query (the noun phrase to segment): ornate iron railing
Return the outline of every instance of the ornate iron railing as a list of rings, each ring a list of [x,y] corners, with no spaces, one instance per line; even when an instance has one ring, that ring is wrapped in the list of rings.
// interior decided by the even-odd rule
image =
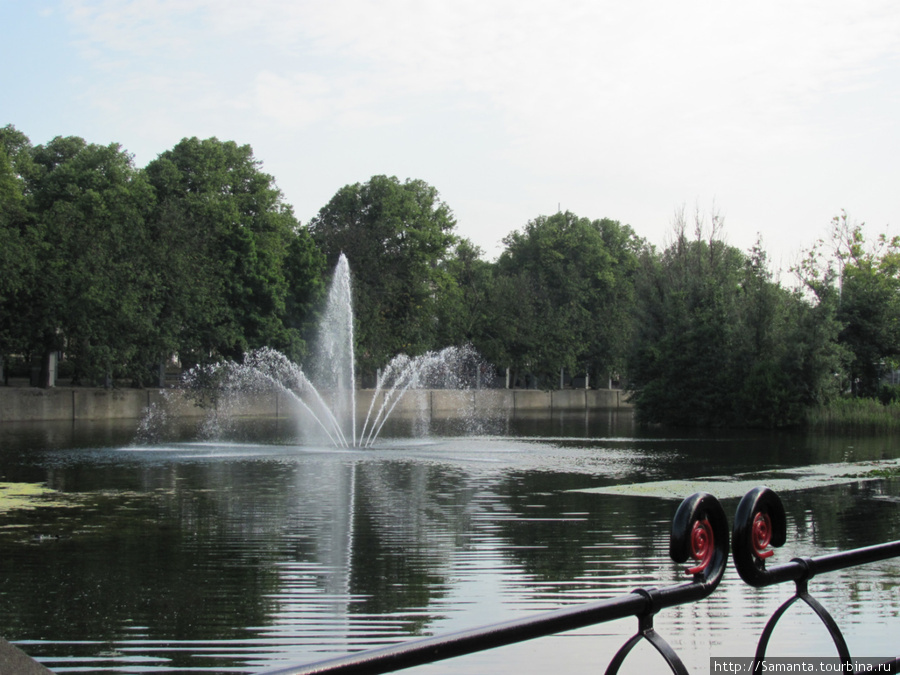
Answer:
[[[439,636],[417,639],[383,648],[365,651],[306,665],[266,671],[265,675],[358,674],[373,675],[411,667],[632,616],[638,618],[638,631],[617,652],[607,670],[608,675],[614,675],[633,647],[642,640],[647,640],[662,656],[673,672],[679,675],[688,673],[684,664],[672,648],[653,627],[653,616],[662,609],[701,600],[713,592],[723,576],[728,556],[728,539],[727,518],[718,500],[709,494],[698,493],[683,501],[674,515],[670,540],[670,555],[676,563],[694,562],[687,570],[692,581],[664,588],[640,588],[629,593],[604,600],[561,609],[488,626]]]
[[[808,583],[814,576],[855,566],[900,556],[900,541],[892,542],[814,557],[795,558],[788,562],[774,567],[767,567],[766,562],[786,540],[786,513],[779,496],[769,488],[757,487],[746,494],[738,505],[732,535],[733,561],[738,573],[745,582],[755,587],[761,587],[792,581],[796,584],[795,594],[778,608],[769,619],[759,639],[752,664],[753,672],[757,672],[757,667],[765,658],[769,640],[777,623],[787,610],[799,600],[806,603],[827,629],[837,650],[840,662],[852,664],[852,659],[842,632],[828,610],[808,592]],[[900,672],[900,656],[887,663],[888,668],[879,668],[878,672]]]
[[[673,519],[669,554],[676,563],[693,562],[685,571],[691,576],[691,581],[664,588],[639,588],[620,596],[445,635],[416,639],[383,648],[368,650],[309,664],[264,671],[261,675],[338,675],[386,673],[628,617],[638,618],[638,631],[620,647],[606,669],[607,675],[615,675],[633,648],[644,639],[653,646],[675,675],[683,675],[688,672],[676,652],[654,628],[653,617],[662,609],[703,600],[714,591],[723,577],[729,550],[729,535],[726,515],[718,500],[708,493],[697,493],[681,503]],[[842,662],[851,663],[851,657],[842,633],[831,615],[808,591],[808,581],[817,575],[884,559],[900,556],[900,541],[815,557],[797,558],[777,566],[767,567],[766,562],[786,540],[786,520],[784,508],[778,494],[765,487],[757,487],[744,496],[737,509],[732,535],[734,564],[743,580],[756,588],[791,581],[796,584],[796,594],[777,609],[767,623],[759,640],[750,672],[758,672],[775,626],[788,608],[799,599],[807,604],[827,627]],[[878,672],[900,673],[899,657],[882,665]]]

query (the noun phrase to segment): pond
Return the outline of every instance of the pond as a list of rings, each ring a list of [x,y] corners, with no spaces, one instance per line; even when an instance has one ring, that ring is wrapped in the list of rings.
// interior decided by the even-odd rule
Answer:
[[[8,424],[0,426],[0,482],[42,484],[54,491],[0,512],[0,634],[56,672],[183,673],[251,673],[508,619],[686,579],[683,567],[668,559],[668,538],[678,499],[584,492],[592,488],[840,462],[900,458],[900,445],[894,437],[825,437],[796,433],[665,433],[637,428],[629,412],[517,417],[474,430],[435,422],[427,435],[415,436],[402,418],[368,451],[296,445],[296,429],[283,420],[247,420],[217,431],[185,425],[161,436],[140,438],[131,424]],[[900,478],[849,481],[781,494],[788,516],[788,539],[775,561],[900,539]],[[793,591],[792,583],[756,590],[742,583],[730,566],[720,587],[706,601],[662,611],[654,624],[693,672],[708,672],[709,657],[751,656],[766,619]],[[900,621],[900,561],[884,561],[814,579],[809,589],[837,618],[854,656],[889,656]],[[600,672],[638,625],[633,618],[414,669],[418,673]],[[771,656],[835,656],[828,634],[807,610],[791,609],[769,644]],[[625,672],[659,671],[662,662],[642,646],[626,661]],[[722,499],[731,520],[738,499]]]

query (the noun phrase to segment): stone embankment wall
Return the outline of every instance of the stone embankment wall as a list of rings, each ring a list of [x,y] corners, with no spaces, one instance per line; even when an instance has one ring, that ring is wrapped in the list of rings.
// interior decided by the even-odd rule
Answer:
[[[67,388],[0,387],[0,422],[66,420],[96,420],[141,418],[151,406],[165,406],[168,416],[202,417],[206,412],[185,398],[180,390]],[[495,410],[541,412],[601,409],[630,408],[626,392],[619,390],[563,390],[555,391],[483,389],[462,391],[446,390],[408,391],[395,410],[443,416],[455,413],[483,412]],[[283,396],[272,394],[244,402],[229,412],[251,416],[286,416],[290,406]],[[375,393],[371,390],[360,390],[357,395],[357,410],[367,410]]]
[[[28,387],[0,387],[0,423],[14,421],[93,420],[141,418],[152,403],[163,403],[163,390],[155,390],[84,388],[54,388],[44,389]],[[177,414],[192,415],[202,415],[204,411],[181,399]],[[176,396],[176,401],[182,397]]]

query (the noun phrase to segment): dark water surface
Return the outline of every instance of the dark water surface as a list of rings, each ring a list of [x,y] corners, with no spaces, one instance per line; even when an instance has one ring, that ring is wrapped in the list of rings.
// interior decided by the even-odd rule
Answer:
[[[207,430],[184,427],[152,440],[139,440],[132,425],[0,424],[0,481],[45,483],[62,494],[60,505],[0,513],[0,633],[56,672],[185,673],[248,673],[498,621],[627,592],[639,586],[665,586],[684,580],[683,569],[668,558],[668,538],[676,500],[570,492],[579,488],[823,463],[899,457],[900,443],[893,437],[839,438],[792,434],[663,434],[635,429],[629,413],[516,418],[474,437],[437,425],[428,437],[409,438],[402,424],[384,433],[375,450],[357,451],[295,445],[296,429],[282,420],[238,424],[214,439]],[[884,479],[782,494],[788,516],[788,542],[775,561],[900,539],[900,480]],[[767,617],[794,590],[791,584],[757,590],[744,585],[730,567],[720,588],[706,601],[663,611],[654,623],[693,672],[708,672],[709,656],[750,656]],[[887,561],[814,579],[809,590],[836,616],[854,656],[893,656],[900,645],[900,561]],[[597,673],[605,669],[614,652],[638,627],[629,619],[415,669],[419,673]],[[826,631],[808,612],[796,607],[787,614],[769,646],[772,656],[834,656]],[[626,661],[625,672],[661,671],[663,663],[643,646]],[[722,500],[730,519],[737,501]]]

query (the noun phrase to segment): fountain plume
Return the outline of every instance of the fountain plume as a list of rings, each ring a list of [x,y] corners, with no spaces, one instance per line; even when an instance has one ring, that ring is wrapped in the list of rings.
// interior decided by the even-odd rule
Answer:
[[[320,326],[309,378],[301,367],[276,350],[264,348],[248,352],[241,363],[229,361],[191,371],[186,378],[187,385],[201,397],[230,401],[274,391],[283,396],[308,415],[329,443],[337,447],[372,447],[392,413],[409,390],[419,388],[464,389],[472,386],[484,364],[471,347],[450,347],[413,357],[402,354],[395,356],[377,377],[376,386],[361,429],[357,434],[357,395],[355,372],[352,291],[349,263],[342,253],[335,269]]]

